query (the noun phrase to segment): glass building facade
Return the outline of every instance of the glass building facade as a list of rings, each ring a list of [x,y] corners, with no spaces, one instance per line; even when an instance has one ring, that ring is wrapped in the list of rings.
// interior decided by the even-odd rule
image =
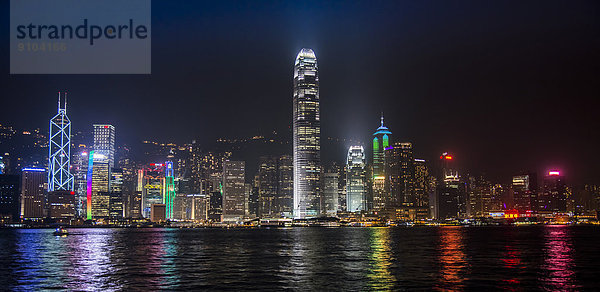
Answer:
[[[366,211],[366,193],[367,188],[366,181],[366,165],[364,148],[361,146],[350,146],[347,157],[347,210],[350,212],[355,212]]]
[[[94,132],[94,141],[93,148],[96,154],[100,154],[103,155],[111,168],[114,167],[115,153],[115,128],[113,125],[105,124],[93,124]]]
[[[293,88],[293,145],[294,167],[294,191],[293,214],[295,218],[308,218],[318,216],[320,208],[319,186],[320,174],[320,118],[319,83],[317,61],[315,54],[311,49],[304,48],[299,52],[295,61]]]

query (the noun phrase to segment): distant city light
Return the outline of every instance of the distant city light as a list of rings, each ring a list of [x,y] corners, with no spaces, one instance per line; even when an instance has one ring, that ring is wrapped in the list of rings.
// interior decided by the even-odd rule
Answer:
[[[560,171],[549,171],[548,175],[552,176],[556,176],[560,175]]]
[[[444,152],[440,157],[441,160],[452,160],[453,158],[454,157],[450,155],[446,152]]]
[[[45,172],[46,170],[42,168],[23,168],[22,171],[30,171],[41,172]]]

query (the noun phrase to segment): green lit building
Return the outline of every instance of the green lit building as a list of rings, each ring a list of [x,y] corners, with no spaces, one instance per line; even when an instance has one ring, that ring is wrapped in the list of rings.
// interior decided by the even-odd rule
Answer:
[[[372,175],[371,182],[373,201],[373,209],[376,211],[384,209],[386,205],[388,195],[386,195],[385,180],[385,171],[384,160],[385,149],[390,147],[390,137],[392,133],[388,128],[384,126],[384,118],[382,114],[381,119],[381,125],[373,135],[373,144]]]

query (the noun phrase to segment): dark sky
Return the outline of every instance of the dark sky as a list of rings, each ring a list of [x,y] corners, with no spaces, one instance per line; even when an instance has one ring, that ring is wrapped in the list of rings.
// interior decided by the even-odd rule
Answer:
[[[1,1],[2,36],[6,42],[0,48],[0,84],[2,99],[0,122],[24,128],[47,127],[48,119],[56,112],[56,91],[69,91],[69,113],[75,130],[90,131],[92,123],[103,122],[115,124],[119,143],[151,139],[162,141],[187,142],[196,137],[203,144],[221,137],[249,136],[274,130],[284,133],[291,124],[292,106],[292,73],[294,57],[302,47],[314,48],[319,63],[322,128],[323,137],[355,138],[369,143],[371,133],[378,127],[380,111],[385,111],[386,123],[394,134],[393,141],[412,141],[417,155],[431,160],[444,151],[451,151],[464,168],[489,174],[491,178],[504,181],[520,170],[544,170],[551,167],[561,168],[571,182],[599,182],[600,104],[600,4],[596,1],[370,1],[298,2],[158,1],[152,1],[152,75],[9,75],[8,31],[9,19],[9,1]],[[323,148],[324,160],[342,160],[346,152]]]

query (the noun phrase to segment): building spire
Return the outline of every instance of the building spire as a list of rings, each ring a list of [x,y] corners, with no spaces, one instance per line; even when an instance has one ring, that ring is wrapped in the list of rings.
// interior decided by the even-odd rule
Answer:
[[[383,110],[381,113],[381,127],[385,126],[384,125],[384,119]]]
[[[61,107],[60,103],[61,101],[61,93],[59,90],[58,95],[58,111],[60,111]]]

